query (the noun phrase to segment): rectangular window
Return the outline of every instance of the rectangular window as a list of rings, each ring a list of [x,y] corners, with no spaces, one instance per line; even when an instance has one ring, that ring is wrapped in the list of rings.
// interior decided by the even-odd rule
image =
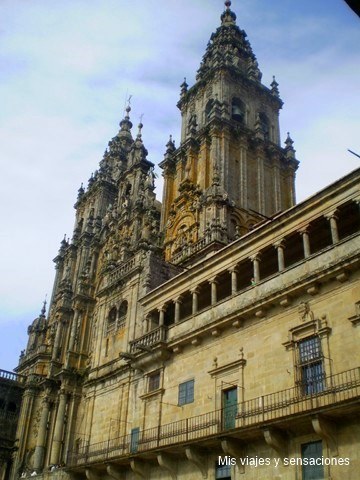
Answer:
[[[224,465],[220,465],[218,462],[215,467],[215,479],[217,480],[221,479],[222,480],[231,480],[231,465],[229,464]]]
[[[323,357],[322,355],[320,338],[316,336],[302,340],[298,344],[298,350],[299,368],[302,394],[308,395],[311,394],[318,393],[324,390],[325,386],[325,377],[323,365]]]
[[[149,375],[148,380],[148,392],[151,392],[159,389],[160,387],[160,372],[156,372],[154,373]]]
[[[223,428],[227,430],[235,428],[236,419],[237,411],[237,387],[235,387],[230,389],[224,390],[222,393],[223,419]]]
[[[192,403],[194,400],[194,380],[190,380],[188,381],[183,383],[179,385],[178,400],[178,405],[180,406],[185,404]]]
[[[140,433],[140,429],[137,427],[138,428],[133,428],[131,431],[130,448],[130,452],[132,453],[136,453],[138,449],[139,437]]]
[[[320,461],[322,457],[322,441],[306,443],[301,446],[302,468],[302,480],[324,480],[324,468]],[[317,458],[320,464],[317,466]]]

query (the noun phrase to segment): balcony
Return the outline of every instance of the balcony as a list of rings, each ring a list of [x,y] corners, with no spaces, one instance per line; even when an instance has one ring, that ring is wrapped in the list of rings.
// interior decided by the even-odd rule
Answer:
[[[103,292],[107,289],[113,287],[120,282],[129,275],[130,275],[138,269],[140,263],[138,257],[135,256],[126,262],[117,267],[106,275],[100,288],[98,292]]]
[[[0,380],[4,380],[14,382],[21,383],[25,383],[25,377],[22,375],[17,374],[9,371],[4,370],[0,370]]]
[[[228,418],[227,412],[221,409],[197,416],[188,418],[142,431],[135,437],[129,434],[102,442],[83,446],[78,452],[69,454],[68,463],[68,468],[74,468],[102,462],[120,460],[130,456],[181,444],[186,444],[204,441],[205,439],[222,437],[226,435],[238,436],[250,427],[261,427],[274,421],[279,421],[310,413],[318,413],[344,404],[348,405],[360,397],[360,367],[327,377],[324,380],[324,389],[320,392],[315,392],[308,395],[300,395],[298,386],[252,399],[238,404],[236,409],[231,409],[232,420]],[[229,430],[229,424],[233,427]]]
[[[143,347],[148,348],[156,346],[156,345],[166,341],[167,326],[160,326],[140,337],[135,340],[130,342],[130,353],[137,353]]]

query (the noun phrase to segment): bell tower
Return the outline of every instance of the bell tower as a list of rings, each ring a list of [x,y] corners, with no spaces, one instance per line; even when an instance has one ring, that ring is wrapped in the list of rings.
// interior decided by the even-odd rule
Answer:
[[[181,95],[178,104],[182,117],[181,144],[177,149],[170,137],[164,160],[160,165],[163,169],[164,181],[163,208],[161,225],[165,233],[165,259],[173,263],[192,263],[209,252],[217,249],[245,234],[258,222],[295,204],[295,172],[298,166],[292,141],[289,134],[283,149],[280,144],[279,112],[283,105],[275,78],[268,89],[261,82],[262,74],[245,32],[236,25],[236,14],[230,9],[231,1],[227,0],[221,18],[221,25],[211,36],[197,74],[195,83],[190,89],[185,79],[181,87]]]

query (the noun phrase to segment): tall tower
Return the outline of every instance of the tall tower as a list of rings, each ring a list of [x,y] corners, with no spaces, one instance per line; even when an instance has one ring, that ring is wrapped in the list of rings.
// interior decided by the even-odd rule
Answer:
[[[181,87],[181,96],[178,105],[182,115],[181,145],[176,149],[171,138],[168,144],[164,160],[160,165],[163,169],[164,181],[162,227],[165,233],[165,259],[173,263],[192,262],[199,259],[199,254],[214,250],[246,233],[260,220],[292,206],[295,201],[295,172],[298,166],[291,138],[287,137],[285,149],[280,147],[279,112],[283,104],[279,96],[278,85],[274,77],[270,90],[261,83],[262,74],[245,32],[236,25],[236,15],[230,8],[232,2],[226,1],[220,27],[212,34],[196,77],[196,83],[189,89],[185,79]]]
[[[19,444],[13,472],[34,475],[63,464],[73,439],[74,429],[79,428],[88,438],[92,422],[76,427],[76,422],[83,417],[85,408],[79,399],[88,392],[84,387],[84,378],[90,378],[99,366],[121,364],[119,352],[127,350],[128,342],[141,333],[143,326],[137,310],[138,298],[168,278],[168,273],[163,265],[159,236],[160,204],[155,198],[153,164],[147,160],[147,151],[142,140],[142,123],[139,124],[137,136],[133,139],[128,105],[125,117],[120,123],[120,130],[110,141],[97,171],[90,177],[87,189],[80,187],[75,205],[76,213],[75,226],[71,240],[64,238],[55,259],[56,273],[49,314],[45,316],[45,306],[28,329],[29,337],[27,348],[22,353],[17,371],[26,378],[22,411],[18,429]],[[127,379],[128,367],[119,365],[119,375]],[[150,275],[154,269],[158,274]]]

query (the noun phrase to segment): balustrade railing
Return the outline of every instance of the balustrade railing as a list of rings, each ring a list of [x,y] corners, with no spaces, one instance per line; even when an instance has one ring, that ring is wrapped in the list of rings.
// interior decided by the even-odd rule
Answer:
[[[116,281],[120,279],[129,272],[136,266],[136,258],[134,257],[124,264],[115,269],[114,271],[109,274],[108,279],[108,285],[110,285]]]
[[[360,367],[324,378],[324,390],[302,395],[298,387],[288,389],[276,392],[239,403],[236,409],[227,410],[221,409],[197,416],[184,419],[138,432],[136,436],[129,434],[106,441],[82,446],[78,452],[69,454],[68,466],[74,466],[117,458],[171,445],[195,441],[208,436],[215,436],[234,429],[239,429],[250,426],[255,426],[269,421],[323,408],[327,406],[339,404],[345,401],[355,399],[360,396]],[[233,419],[228,419],[230,411]]]
[[[14,381],[21,383],[24,383],[25,379],[23,376],[9,371],[4,370],[0,370],[0,379],[4,379]]]
[[[130,352],[135,353],[140,350],[136,347],[141,346],[150,347],[155,344],[166,340],[166,334],[167,328],[164,326],[160,326],[155,329],[149,332],[133,341],[130,342]]]

